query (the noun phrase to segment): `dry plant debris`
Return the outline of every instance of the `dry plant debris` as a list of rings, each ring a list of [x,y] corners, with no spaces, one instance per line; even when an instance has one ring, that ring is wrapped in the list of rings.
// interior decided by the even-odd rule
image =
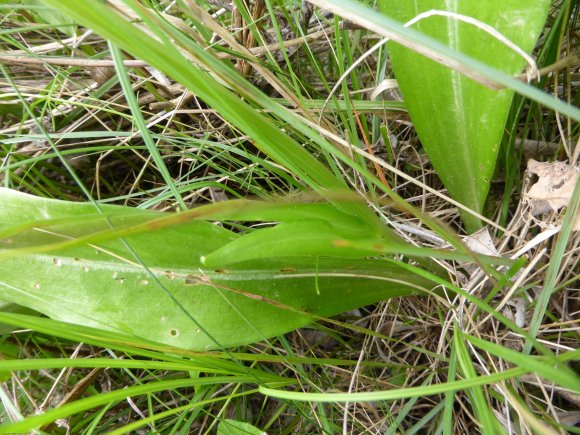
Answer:
[[[531,208],[531,212],[534,217],[551,211],[558,212],[562,207],[566,207],[569,203],[580,172],[580,168],[559,161],[553,162],[540,162],[530,159],[528,162],[528,175],[533,174],[539,177],[538,181],[532,185],[526,195]],[[573,230],[580,231],[580,214],[576,214]]]

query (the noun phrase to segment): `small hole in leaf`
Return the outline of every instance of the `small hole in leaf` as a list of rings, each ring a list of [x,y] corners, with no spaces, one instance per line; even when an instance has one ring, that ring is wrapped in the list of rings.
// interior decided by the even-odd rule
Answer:
[[[175,337],[179,336],[179,330],[175,329],[171,329],[170,331],[170,335],[173,337]]]

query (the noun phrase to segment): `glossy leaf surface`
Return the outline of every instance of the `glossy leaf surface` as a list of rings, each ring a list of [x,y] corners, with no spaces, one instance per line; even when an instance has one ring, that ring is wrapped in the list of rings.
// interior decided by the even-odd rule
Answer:
[[[93,205],[43,199],[0,188],[0,255],[0,299],[31,308],[58,320],[115,331],[183,348],[201,350],[236,346],[271,337],[311,323],[319,316],[329,316],[386,298],[415,293],[431,288],[430,283],[396,266],[378,259],[370,260],[362,258],[366,253],[343,251],[342,257],[317,257],[312,255],[308,241],[303,239],[303,255],[283,256],[281,250],[276,257],[251,258],[221,267],[216,259],[209,268],[200,259],[224,250],[227,245],[258,234],[261,230],[241,236],[212,223],[198,220],[137,232],[131,231],[138,224],[159,222],[160,217],[176,215],[112,206],[102,206],[102,215],[97,214]],[[325,206],[314,204],[309,214],[318,213],[321,219],[312,219],[311,229],[316,230],[316,222],[331,235],[332,227],[326,220],[330,215],[336,220],[339,215],[325,212]],[[92,234],[102,235],[89,244],[77,244],[55,249],[59,240],[70,241]],[[102,237],[111,226],[120,230],[112,236]],[[275,215],[281,212],[278,204],[270,214]],[[337,237],[344,235],[344,230],[337,231]],[[288,232],[297,230],[290,225]],[[257,214],[268,215],[265,210]]]
[[[218,424],[217,435],[266,435],[266,433],[260,430],[254,426],[248,423],[229,419],[225,419]]]
[[[420,139],[434,167],[452,197],[477,212],[481,212],[489,189],[499,147],[513,94],[511,90],[492,90],[477,83],[458,72],[436,63],[409,49],[396,44],[390,44],[389,49],[394,71],[411,117]],[[531,52],[544,23],[550,2],[546,0],[531,1],[519,0],[462,1],[456,0],[379,0],[379,8],[385,14],[402,22],[407,22],[420,14],[433,10],[446,11],[467,16],[492,27],[527,53]],[[521,56],[476,25],[460,21],[456,18],[434,15],[422,19],[411,27],[448,45],[452,48],[510,75],[521,72],[525,62]],[[478,219],[464,212],[463,217],[469,232],[473,232],[481,225]]]

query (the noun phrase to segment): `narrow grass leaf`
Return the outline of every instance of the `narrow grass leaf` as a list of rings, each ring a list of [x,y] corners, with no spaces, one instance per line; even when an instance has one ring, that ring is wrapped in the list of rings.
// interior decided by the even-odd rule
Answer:
[[[370,402],[383,400],[388,401],[423,396],[435,395],[464,390],[470,388],[478,386],[489,385],[505,380],[519,377],[533,370],[530,368],[519,367],[505,371],[463,380],[442,383],[434,385],[396,389],[392,390],[355,393],[309,393],[285,391],[261,386],[259,389],[262,394],[281,399],[319,403],[332,402],[340,403],[351,402]],[[576,354],[569,352],[556,358],[557,362],[564,363],[576,359]]]
[[[297,401],[304,401],[318,403],[331,403],[389,401],[415,397],[437,395],[449,392],[459,391],[474,387],[496,383],[504,380],[518,377],[529,372],[523,368],[516,368],[499,373],[483,376],[479,376],[475,378],[426,386],[405,388],[393,390],[379,391],[356,393],[312,393],[294,392],[264,387],[260,387],[259,391],[265,395],[276,398]]]
[[[173,408],[166,411],[154,413],[146,418],[142,418],[124,426],[109,432],[109,435],[123,435],[129,433],[134,433],[137,429],[168,417],[194,409],[202,409],[208,405],[210,405],[220,401],[227,401],[242,397],[251,395],[256,393],[259,390],[249,390],[241,393],[231,394],[230,395],[204,400],[195,401],[189,404],[182,406]]]
[[[88,0],[83,2],[65,3],[53,0],[43,0],[47,3],[97,32],[135,56],[146,61],[184,85],[201,99],[218,110],[223,117],[252,138],[256,146],[295,174],[309,186],[323,195],[328,191],[344,190],[346,186],[345,182],[330,172],[304,148],[273,123],[271,119],[261,114],[225,87],[208,73],[193,65],[170,39],[168,35],[162,33],[160,41],[114,11],[109,5],[96,0]],[[249,93],[260,94],[254,87],[249,85],[220,61],[190,41],[188,47],[200,59],[211,68],[221,71],[229,77],[235,77],[235,83],[241,83],[250,88]],[[378,222],[365,206],[347,203],[348,212],[367,222]],[[142,16],[150,21],[158,22],[159,26],[152,27],[158,32],[165,27],[162,21],[153,17],[147,10],[137,7]]]
[[[573,370],[561,363],[556,365],[539,357],[534,357],[511,350],[503,346],[468,335],[464,335],[465,339],[481,349],[495,356],[505,360],[520,367],[524,367],[545,378],[565,388],[568,388],[576,392],[580,392],[580,380]],[[574,351],[566,352],[568,360],[580,359],[580,349]]]
[[[577,182],[571,197],[554,250],[552,254],[548,269],[542,290],[538,298],[529,327],[530,335],[534,338],[537,334],[549,304],[550,299],[554,292],[558,276],[567,245],[570,238],[574,224],[580,211],[580,181]],[[528,339],[524,345],[523,354],[529,354],[533,345]]]
[[[109,43],[110,50],[115,64],[115,68],[126,99],[132,112],[134,121],[138,129],[157,168],[161,174],[166,185],[169,187],[181,209],[186,210],[187,208],[179,191],[176,186],[174,181],[149,131],[135,95],[131,86],[127,72],[123,63],[123,58],[120,50],[115,44]]]
[[[201,353],[158,344],[146,340],[117,333],[79,325],[75,325],[37,316],[0,312],[0,321],[21,328],[31,329],[42,334],[74,342],[81,342],[126,353],[134,357],[148,358],[137,360],[146,364],[151,359],[153,363],[160,362],[167,362],[169,367],[176,367],[185,363],[197,366],[200,372],[246,375],[250,375],[261,382],[289,382],[286,378],[254,368],[247,367],[235,361],[228,361],[232,354],[228,353]],[[255,359],[245,357],[241,354],[239,360],[246,360],[255,361]],[[271,356],[271,361],[282,361],[278,358]],[[62,365],[66,366],[67,362],[62,360]],[[32,363],[31,370],[35,369],[34,363]],[[75,362],[70,362],[71,366],[75,366]],[[38,362],[39,367],[44,363]],[[51,365],[50,358],[47,363]],[[8,362],[9,367],[13,362]]]
[[[471,399],[470,402],[476,414],[480,429],[483,434],[491,434],[495,433],[496,419],[493,415],[483,390],[482,386],[475,386],[467,390],[467,392]],[[477,377],[469,352],[457,330],[458,328],[456,324],[456,331],[453,337],[453,342],[455,346],[456,350],[457,359],[462,372],[466,379],[473,379]]]
[[[22,421],[9,424],[0,425],[0,431],[4,433],[9,432],[27,432],[53,422],[58,419],[63,418],[97,407],[120,401],[129,397],[153,393],[175,389],[205,385],[235,383],[248,383],[256,381],[252,378],[239,376],[224,376],[220,377],[211,377],[192,379],[191,378],[165,381],[152,382],[142,385],[130,387],[102,394],[98,394],[87,398],[75,401],[33,417],[29,417]]]

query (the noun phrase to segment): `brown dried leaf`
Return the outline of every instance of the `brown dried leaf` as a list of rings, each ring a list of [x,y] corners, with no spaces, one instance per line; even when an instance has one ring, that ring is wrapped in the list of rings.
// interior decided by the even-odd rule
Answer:
[[[488,227],[484,227],[472,234],[463,238],[465,244],[472,252],[479,254],[499,257],[500,255],[496,247],[493,239],[489,231]],[[462,265],[471,278],[480,270],[478,265],[471,263],[465,263]]]
[[[537,175],[539,179],[530,189],[526,195],[531,206],[532,215],[536,216],[551,211],[557,211],[568,205],[580,172],[580,167],[569,165],[563,162],[540,162],[530,159],[528,162],[528,173]],[[576,217],[573,230],[580,231],[580,213]]]
[[[479,254],[491,256],[500,256],[489,231],[488,227],[483,227],[483,228],[472,234],[464,238],[464,242],[469,249],[474,252]]]

